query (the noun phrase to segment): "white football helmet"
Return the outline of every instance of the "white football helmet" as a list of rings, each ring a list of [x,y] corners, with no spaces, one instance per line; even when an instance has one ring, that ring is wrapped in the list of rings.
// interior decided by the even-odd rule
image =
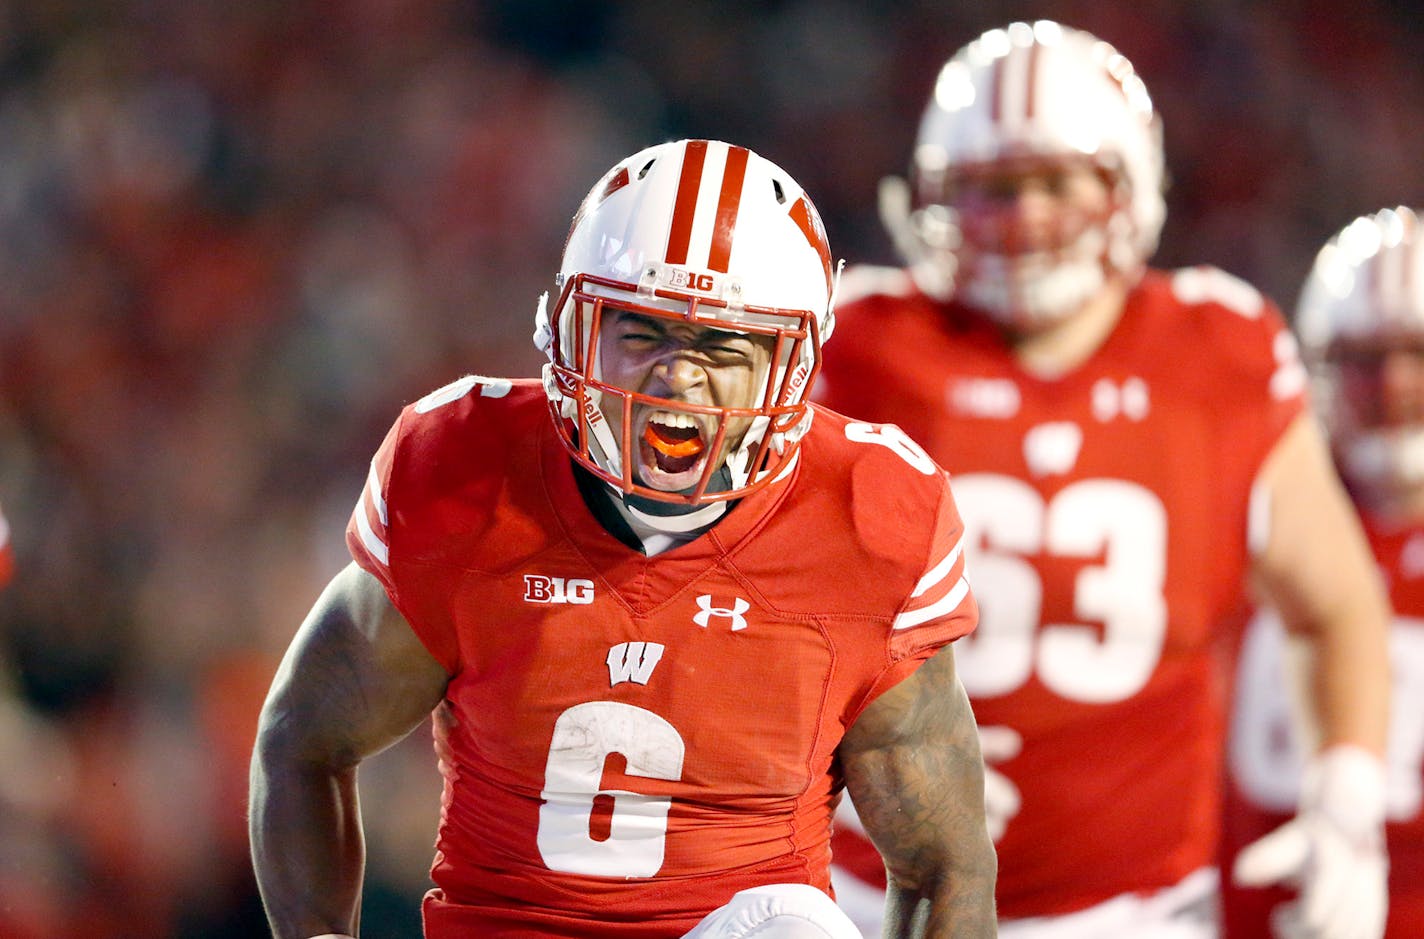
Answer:
[[[1322,247],[1304,284],[1295,314],[1295,326],[1312,380],[1313,393],[1328,430],[1343,475],[1357,494],[1371,501],[1392,499],[1424,483],[1424,389],[1393,386],[1384,380],[1385,357],[1393,351],[1407,351],[1424,359],[1424,234],[1419,213],[1403,206],[1355,219]]]
[[[1156,249],[1165,216],[1162,128],[1148,92],[1129,61],[1111,46],[1089,34],[1045,20],[990,30],[957,52],[942,68],[918,131],[909,182],[891,177],[881,187],[881,215],[922,291],[943,301],[956,293],[965,304],[1010,328],[1030,328],[1072,315],[1100,290],[1111,272],[1135,281]],[[994,173],[1060,170],[1079,164],[1098,172],[1109,187],[1109,207],[1102,216],[1058,219],[1051,246],[1028,245],[1001,221],[978,220],[958,196],[975,178]]]
[[[566,446],[581,465],[622,493],[668,503],[702,505],[742,497],[789,469],[812,417],[806,398],[821,363],[821,346],[833,329],[832,301],[837,278],[820,215],[800,186],[779,167],[743,147],[707,140],[685,140],[646,148],[618,163],[594,186],[573,219],[557,281],[561,293],[550,313],[541,297],[534,339],[550,360],[544,368],[544,384],[556,426]],[[614,309],[773,339],[772,363],[754,408],[719,407],[655,398],[602,381],[597,353],[600,320]],[[697,484],[680,493],[654,489],[635,478],[633,453],[647,442],[631,439],[635,404],[669,411],[707,437],[687,448],[705,456]],[[620,432],[614,433],[603,411],[621,407]],[[747,423],[740,440],[727,439],[729,430]]]

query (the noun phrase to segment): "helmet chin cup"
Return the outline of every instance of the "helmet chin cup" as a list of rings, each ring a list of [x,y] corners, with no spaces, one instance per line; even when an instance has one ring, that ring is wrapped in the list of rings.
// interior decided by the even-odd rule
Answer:
[[[1393,501],[1424,485],[1424,425],[1409,426],[1356,432],[1342,438],[1337,446],[1342,472],[1352,490],[1368,503],[1380,503]]]
[[[967,270],[960,292],[963,303],[1013,332],[1032,334],[1072,317],[1103,289],[1108,280],[1100,259],[1086,257],[1058,260],[1039,258],[1016,258],[996,255],[977,258],[975,264]]]

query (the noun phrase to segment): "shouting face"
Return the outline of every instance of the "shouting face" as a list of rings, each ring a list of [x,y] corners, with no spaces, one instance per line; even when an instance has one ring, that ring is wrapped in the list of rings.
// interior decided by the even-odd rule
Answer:
[[[754,408],[764,392],[774,341],[770,336],[749,335],[626,311],[613,311],[603,320],[599,334],[598,358],[604,383],[635,394],[629,411],[631,448],[629,454],[636,481],[660,491],[679,492],[694,487],[710,468],[715,471],[740,442],[752,422],[752,416],[728,416],[723,424],[719,408]],[[601,406],[614,435],[622,435],[625,412],[622,399],[605,395]]]

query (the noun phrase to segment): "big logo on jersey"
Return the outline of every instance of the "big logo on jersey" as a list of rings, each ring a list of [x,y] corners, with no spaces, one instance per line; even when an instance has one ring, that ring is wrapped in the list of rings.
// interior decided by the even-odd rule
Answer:
[[[586,605],[594,601],[594,585],[591,580],[575,578],[552,577],[536,574],[525,574],[524,579],[524,599],[528,602],[540,603]]]

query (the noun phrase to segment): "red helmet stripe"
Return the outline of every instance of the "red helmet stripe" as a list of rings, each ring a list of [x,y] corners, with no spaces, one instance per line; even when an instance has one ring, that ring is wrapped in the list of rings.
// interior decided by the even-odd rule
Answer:
[[[1382,244],[1367,260],[1368,274],[1368,305],[1374,310],[1382,312],[1386,319],[1392,319],[1395,312],[1394,303],[1397,298],[1393,295],[1398,286],[1397,281],[1399,277],[1397,253]]]
[[[600,202],[615,192],[629,184],[630,178],[627,166],[620,168],[609,180],[607,184],[604,188],[599,198]]]
[[[1043,47],[1039,42],[1035,41],[1027,49],[1028,58],[1025,91],[1025,118],[1031,122],[1035,116],[1036,105],[1037,77]]]
[[[1417,248],[1415,238],[1413,213],[1400,209],[1396,213],[1403,225],[1403,236],[1400,240],[1399,246],[1400,262],[1402,270],[1401,299],[1401,309],[1415,309],[1417,302],[1415,291],[1416,287],[1415,281]]]
[[[789,216],[803,233],[812,247],[820,257],[825,273],[828,297],[832,287],[832,262],[828,244],[817,215],[808,197],[803,193],[790,210]]]
[[[728,269],[733,236],[743,189],[749,154],[746,148],[733,146],[729,148],[720,191],[708,263],[709,269],[726,273]]]
[[[1002,88],[1007,56],[1000,56],[994,59],[988,77],[991,108],[991,120],[996,125],[1002,121],[1003,114]]]
[[[707,150],[707,143],[704,139],[687,142],[672,218],[666,257],[666,262],[672,264],[686,264],[703,169]]]

